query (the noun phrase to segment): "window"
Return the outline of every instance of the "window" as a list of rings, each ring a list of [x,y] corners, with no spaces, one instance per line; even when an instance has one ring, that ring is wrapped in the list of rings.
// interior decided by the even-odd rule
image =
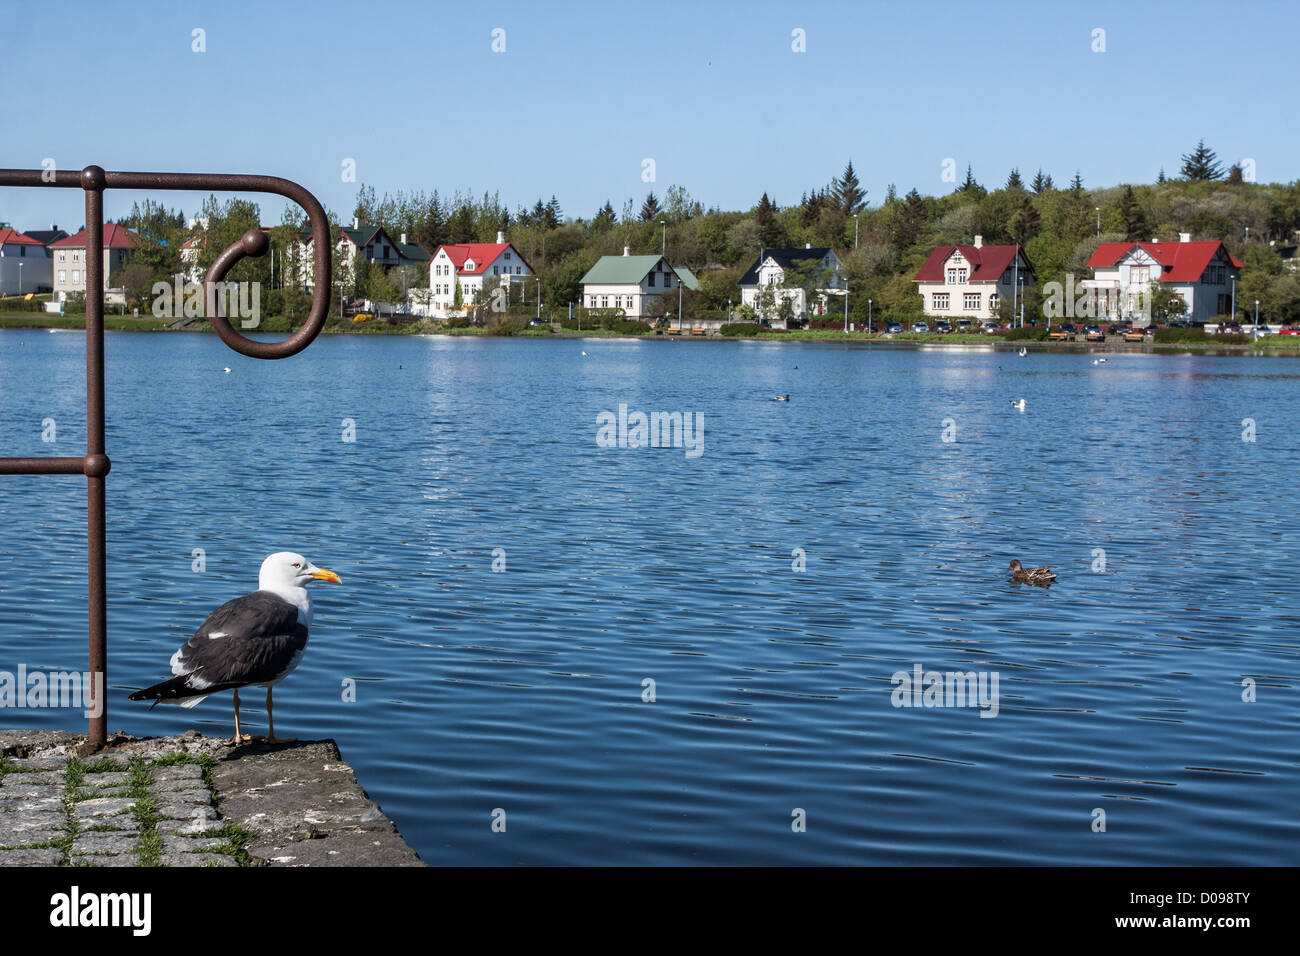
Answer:
[[[65,261],[66,253],[62,252],[58,252],[58,259],[60,262]]]
[[[516,265],[515,269],[515,273],[517,274],[521,274],[521,267]]]
[[[665,272],[664,277],[664,288],[669,290],[672,286],[672,282],[671,275]]]
[[[995,292],[990,295],[989,302],[989,307],[990,311],[996,311],[998,304],[998,294]]]
[[[58,270],[58,280],[60,284],[64,284],[66,281],[66,270]]]
[[[504,258],[507,260],[511,259],[511,255],[509,251],[505,251]]]
[[[947,310],[950,306],[950,297],[948,293],[934,293],[932,300],[932,308],[939,310]]]
[[[957,270],[957,281],[959,284],[967,282],[968,269],[962,268]]]
[[[73,255],[73,260],[74,262],[78,262],[80,258],[80,254],[78,252],[74,252]]]
[[[964,296],[964,309],[969,310],[979,310],[981,299],[982,297],[980,293],[966,293]]]
[[[596,305],[596,299],[595,295],[589,295],[589,307],[594,308]]]
[[[80,270],[73,270],[72,277],[72,283],[76,284],[80,282]]]
[[[494,266],[493,269],[493,274],[498,276],[499,272],[499,266]]]
[[[648,286],[653,289],[655,286],[656,273],[650,272],[648,278]]]
[[[1135,265],[1130,267],[1130,284],[1147,284],[1150,280],[1150,267],[1146,265]]]
[[[956,278],[957,270],[954,268],[949,268],[947,271],[947,283],[956,283]]]
[[[601,308],[608,308],[609,302],[609,296],[601,296]]]

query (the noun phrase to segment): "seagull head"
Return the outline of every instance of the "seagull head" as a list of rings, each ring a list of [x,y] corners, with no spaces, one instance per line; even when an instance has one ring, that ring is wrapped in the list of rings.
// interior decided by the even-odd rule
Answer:
[[[262,563],[259,575],[259,589],[280,592],[293,588],[301,588],[315,580],[341,584],[341,580],[335,572],[317,567],[300,554],[289,552],[278,552],[267,557]]]

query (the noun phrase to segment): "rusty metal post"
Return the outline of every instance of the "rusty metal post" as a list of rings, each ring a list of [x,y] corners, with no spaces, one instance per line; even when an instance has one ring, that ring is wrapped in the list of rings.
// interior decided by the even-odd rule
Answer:
[[[262,230],[251,230],[219,256],[205,278],[205,310],[214,329],[228,347],[247,356],[264,359],[286,358],[303,350],[316,338],[325,323],[330,291],[331,251],[329,225],[322,207],[310,192],[293,182],[274,177],[245,175],[111,172],[91,164],[78,173],[0,169],[0,186],[39,187],[81,187],[85,192],[87,246],[85,331],[87,436],[85,457],[0,458],[0,475],[83,474],[87,482],[87,557],[88,669],[92,675],[104,675],[105,694],[107,685],[106,528],[106,479],[112,466],[105,447],[105,410],[103,193],[108,188],[178,190],[252,191],[280,194],[300,204],[311,220],[315,270],[312,306],[305,324],[288,338],[278,342],[260,342],[241,336],[217,310],[215,285],[244,257],[264,255],[268,242]],[[97,702],[99,715],[89,719],[89,743],[96,750],[107,742],[107,701]],[[92,679],[92,696],[97,683]]]

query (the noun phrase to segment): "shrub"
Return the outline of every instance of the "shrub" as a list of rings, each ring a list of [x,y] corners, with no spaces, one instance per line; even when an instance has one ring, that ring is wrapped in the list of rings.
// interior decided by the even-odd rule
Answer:
[[[740,336],[750,336],[758,334],[763,330],[761,326],[756,323],[733,323],[728,325],[724,324],[720,330],[720,335],[725,336],[733,337]]]
[[[1050,333],[1046,327],[1040,327],[1029,325],[1019,327],[1000,333],[1004,339],[1010,341],[1049,341]]]

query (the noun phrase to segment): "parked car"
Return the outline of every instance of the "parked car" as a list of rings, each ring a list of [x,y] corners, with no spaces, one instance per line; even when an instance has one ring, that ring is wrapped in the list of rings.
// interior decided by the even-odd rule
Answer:
[[[972,321],[968,319],[962,319],[957,321],[956,326],[957,331],[965,333],[972,331],[973,325]]]
[[[990,334],[996,333],[1000,331],[1000,326],[995,322],[990,321],[983,323],[981,330],[983,333]]]
[[[912,329],[912,333],[929,333],[929,327],[927,323],[923,322],[918,322],[913,324]]]
[[[1240,323],[1234,322],[1230,322],[1220,326],[1220,332],[1230,334],[1242,334],[1242,327]]]
[[[1142,330],[1145,336],[1153,336],[1158,331],[1158,327],[1155,325],[1149,325]]]
[[[934,330],[936,333],[945,334],[953,332],[953,328],[949,322],[945,321],[936,321]]]
[[[1089,325],[1084,328],[1085,338],[1090,341],[1104,340],[1104,335],[1099,325]]]
[[[1284,335],[1300,335],[1300,326],[1286,326],[1281,329],[1279,334]]]
[[[895,322],[891,322],[886,326],[886,331],[891,334],[903,333],[903,326],[899,323]]]
[[[1073,323],[1065,323],[1060,328],[1061,332],[1071,335],[1078,334],[1078,329]]]

